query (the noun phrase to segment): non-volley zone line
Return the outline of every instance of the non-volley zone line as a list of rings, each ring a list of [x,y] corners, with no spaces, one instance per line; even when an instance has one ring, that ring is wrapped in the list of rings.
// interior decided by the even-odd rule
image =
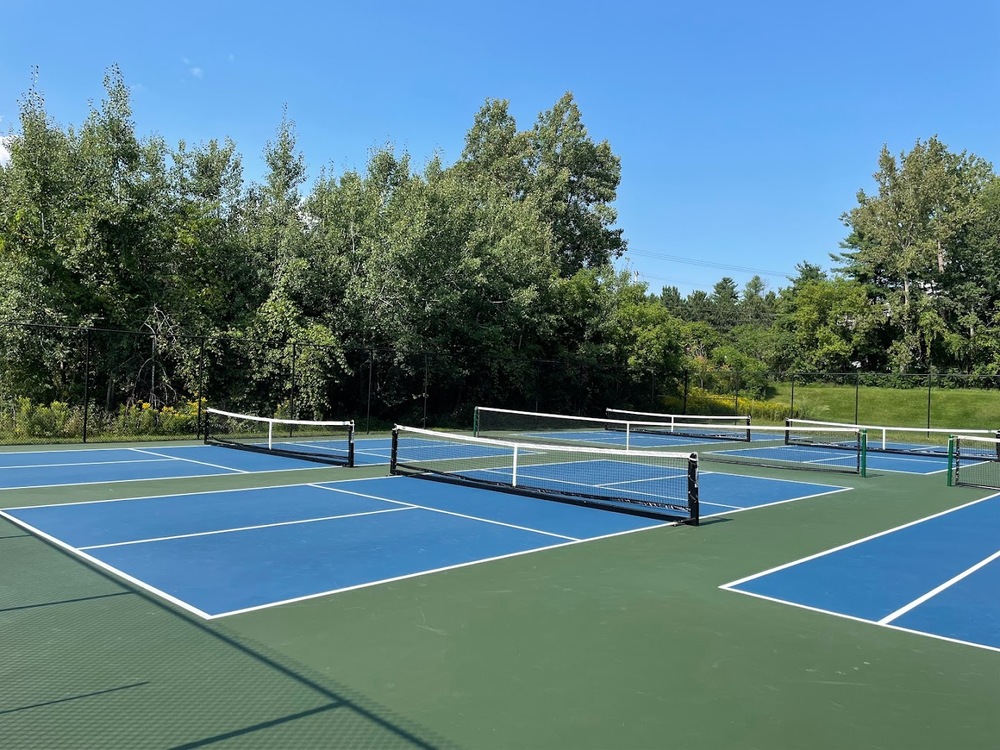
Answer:
[[[994,593],[1000,588],[1000,547],[994,531],[1000,523],[1000,494],[991,496],[725,584],[722,588],[762,599],[889,628],[1000,652],[1000,602]]]

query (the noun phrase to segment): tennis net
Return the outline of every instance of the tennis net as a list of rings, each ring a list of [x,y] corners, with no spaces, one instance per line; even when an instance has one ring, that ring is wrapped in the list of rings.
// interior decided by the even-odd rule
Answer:
[[[692,438],[684,433],[700,429],[699,425],[674,424],[675,433],[659,431],[662,423],[635,422],[476,407],[475,435],[493,439],[577,445],[590,444],[634,450],[676,449],[681,445],[696,444],[701,461],[779,468],[829,471],[865,474],[865,432],[857,427],[796,426],[787,423],[783,426],[754,426],[742,441],[750,444],[737,446],[732,441],[702,436]]]
[[[948,486],[974,486],[1000,490],[1000,439],[973,435],[955,435],[949,440],[948,463]]]
[[[241,414],[209,408],[206,412],[205,443],[257,452],[269,453],[330,464],[354,466],[354,435],[355,427],[353,421],[315,421],[280,419]]]
[[[788,423],[794,427],[825,427],[858,428],[866,430],[868,439],[867,450],[872,451],[910,455],[935,455],[944,458],[948,453],[949,437],[956,434],[993,438],[1000,437],[997,430],[973,429],[877,426],[873,425],[852,425],[843,423],[798,419],[790,419]]]
[[[587,443],[629,449],[669,448],[694,442],[713,442],[721,438],[704,434],[703,426],[677,423],[667,426],[664,422],[583,417],[513,410],[478,406],[475,410],[474,435],[491,438],[551,442]],[[750,440],[749,431],[744,427],[739,438],[733,436],[727,439]]]
[[[624,421],[635,425],[635,431],[658,434],[664,434],[722,440],[750,441],[750,415],[719,416],[681,415],[607,408],[605,415],[607,419]]]
[[[697,524],[699,519],[697,454],[654,451],[631,451],[534,443],[523,443],[439,432],[398,425],[393,430],[390,473],[450,481],[558,501]]]

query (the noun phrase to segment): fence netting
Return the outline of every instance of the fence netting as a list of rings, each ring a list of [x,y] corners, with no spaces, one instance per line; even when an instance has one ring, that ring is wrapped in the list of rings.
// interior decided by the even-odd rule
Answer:
[[[571,354],[542,358],[520,355],[490,358],[472,350],[425,351],[259,339],[248,335],[187,336],[164,330],[127,331],[0,323],[0,444],[121,441],[202,437],[206,407],[270,417],[319,420],[355,419],[359,433],[383,432],[395,423],[470,430],[476,405],[583,416],[600,416],[609,407],[698,415],[750,414],[757,423],[779,422],[787,417],[884,425],[946,427],[936,416],[946,411],[949,420],[968,427],[979,424],[983,392],[1000,392],[1000,376],[945,373],[917,374],[867,373],[777,373],[706,367],[640,374],[602,360]]]

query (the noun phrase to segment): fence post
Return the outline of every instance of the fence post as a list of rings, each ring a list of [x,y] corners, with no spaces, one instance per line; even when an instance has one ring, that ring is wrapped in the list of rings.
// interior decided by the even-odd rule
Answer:
[[[198,381],[196,423],[196,438],[201,439],[203,435],[202,430],[202,403],[204,396],[205,358],[205,351],[206,337],[200,337],[199,358],[199,368]]]
[[[927,392],[927,429],[930,430],[931,426],[931,408],[932,392],[933,372],[933,368],[929,368],[927,384],[928,389]]]
[[[429,383],[428,355],[425,351],[424,356],[424,369],[423,396],[423,415],[422,426],[425,430],[427,426],[428,389]]]
[[[290,379],[289,410],[289,416],[292,420],[297,418],[296,407],[296,399],[295,395],[296,389],[296,371],[297,349],[297,342],[292,340],[291,356]]]
[[[84,407],[82,433],[82,442],[87,443],[89,404],[90,359],[91,357],[92,329],[88,328],[86,332],[85,364],[84,381]]]
[[[860,372],[855,372],[855,424],[859,424],[859,396],[860,376]]]
[[[366,434],[370,434],[370,420],[371,412],[372,390],[372,384],[374,361],[374,349],[369,349],[369,370],[368,385],[367,402],[366,425]]]

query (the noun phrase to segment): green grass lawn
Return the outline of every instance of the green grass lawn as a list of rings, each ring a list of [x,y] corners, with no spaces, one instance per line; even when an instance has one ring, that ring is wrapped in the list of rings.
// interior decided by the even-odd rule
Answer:
[[[901,389],[828,385],[804,385],[796,384],[794,388],[794,408],[801,418],[865,424],[907,427],[928,427],[928,413],[931,428],[1000,429],[1000,391],[980,389],[932,389],[929,397],[927,388]],[[775,384],[776,394],[767,402],[791,407],[793,403],[791,383]]]

